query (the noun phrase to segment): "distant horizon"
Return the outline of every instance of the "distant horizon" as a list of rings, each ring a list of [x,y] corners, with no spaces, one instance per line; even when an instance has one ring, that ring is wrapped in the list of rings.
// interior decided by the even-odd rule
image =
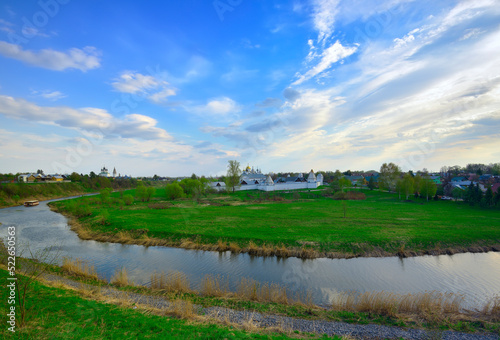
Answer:
[[[203,176],[207,178],[214,177],[220,177],[226,175],[226,168],[224,172],[218,175],[207,175],[200,173],[192,172],[191,174],[177,175],[166,175],[157,173],[148,175],[135,175],[127,173],[122,174],[117,169],[117,174],[119,174],[123,177],[124,176],[129,176],[134,178],[145,177],[153,177],[156,175],[160,177],[176,178],[183,177],[191,177],[194,173],[198,178]],[[349,171],[354,172],[380,172],[380,167],[374,169],[361,170],[345,169],[339,169],[327,170],[321,169],[317,170],[311,169],[304,171],[262,171],[263,174],[267,174],[271,173],[275,174],[282,173],[299,173],[308,174],[312,170],[316,173],[321,172],[334,172],[338,170],[343,173]],[[401,170],[405,172],[411,171],[415,173],[420,172],[424,172],[426,169],[428,173],[441,173],[441,170],[437,170],[423,168],[419,169]],[[36,174],[38,170],[42,170],[46,175],[55,173],[47,172],[43,169],[38,168],[37,170],[29,172],[10,172],[13,174]],[[97,175],[99,175],[100,169],[97,171],[92,170],[90,171],[86,172],[74,171],[79,174],[88,175],[93,171]],[[460,166],[461,168],[465,168],[469,164],[473,163],[468,163],[464,166],[456,164],[452,166]],[[240,170],[244,170],[247,166],[242,166],[240,162]],[[479,164],[490,165],[496,163],[476,163]],[[64,175],[69,175],[72,173],[58,173]],[[110,169],[107,166],[108,172]]]
[[[394,162],[405,170],[426,168],[435,171],[445,164],[492,163],[500,162],[500,62],[500,7],[496,0],[390,1],[348,0],[202,1],[168,2],[154,1],[144,4],[133,1],[79,2],[75,1],[25,2],[4,0],[0,8],[0,174],[36,166],[49,173],[94,172],[105,164],[116,164],[118,172],[140,177],[155,173],[178,177],[182,174],[201,172],[206,176],[219,176],[225,172],[228,159],[239,159],[242,165],[253,164],[264,169],[378,169],[383,162]]]

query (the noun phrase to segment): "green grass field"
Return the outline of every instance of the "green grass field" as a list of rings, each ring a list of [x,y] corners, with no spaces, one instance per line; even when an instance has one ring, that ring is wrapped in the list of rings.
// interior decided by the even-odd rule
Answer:
[[[357,201],[338,201],[321,196],[319,192],[287,193],[279,194],[280,200],[262,200],[263,192],[239,192],[230,195],[212,196],[197,202],[185,199],[167,202],[159,189],[153,203],[164,203],[163,209],[154,209],[151,202],[136,202],[132,205],[120,207],[116,204],[99,202],[98,198],[82,198],[77,204],[89,204],[93,215],[79,219],[92,230],[111,235],[121,231],[146,233],[148,237],[170,240],[174,243],[186,238],[201,244],[216,244],[219,240],[236,243],[243,249],[251,241],[258,245],[283,246],[291,248],[307,247],[323,253],[333,252],[354,255],[395,254],[403,252],[407,254],[463,251],[496,247],[500,244],[500,212],[496,210],[485,210],[458,202],[417,200],[409,202],[399,200],[397,195],[375,191],[364,191],[368,199]],[[98,223],[98,216],[102,210],[108,211],[107,224]],[[67,201],[54,203],[62,211],[69,205]],[[347,211],[344,219],[344,203]]]
[[[4,322],[0,331],[0,338],[5,339],[200,339],[289,339],[287,335],[275,333],[260,334],[212,324],[195,322],[176,318],[154,315],[129,308],[112,305],[82,298],[77,292],[58,288],[47,287],[35,281],[27,299],[27,306],[29,310],[25,326],[21,327],[17,326],[15,334],[8,330],[9,325]],[[8,307],[7,303],[1,303],[0,309],[5,321]],[[7,301],[8,289],[2,289],[0,295],[3,301]],[[0,269],[0,281],[6,282],[7,272]]]

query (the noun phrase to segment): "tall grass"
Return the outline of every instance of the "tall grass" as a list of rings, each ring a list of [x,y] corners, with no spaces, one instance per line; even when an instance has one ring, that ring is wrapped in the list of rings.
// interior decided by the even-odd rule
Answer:
[[[487,302],[482,309],[482,314],[486,316],[490,316],[494,321],[500,321],[500,296],[498,295],[497,295]]]
[[[463,295],[451,293],[443,293],[434,291],[412,294],[400,294],[385,292],[367,292],[363,293],[351,292],[346,292],[338,294],[332,301],[332,309],[339,310],[361,312],[374,312],[382,315],[395,316],[400,313],[414,314],[440,316],[451,313],[457,313],[461,310],[464,299]]]
[[[80,259],[72,259],[65,257],[63,259],[63,265],[61,266],[63,270],[72,275],[73,275],[99,280],[97,272],[94,266],[89,264],[88,262]]]
[[[236,296],[243,299],[248,300],[263,302],[274,302],[284,304],[288,304],[290,303],[286,287],[284,287],[274,283],[260,283],[252,279],[242,278],[239,284],[238,288],[236,292]]]
[[[155,271],[151,276],[151,288],[155,290],[161,290],[169,292],[184,293],[188,293],[192,292],[189,281],[186,275],[183,273],[176,271],[165,274],[164,272],[158,273]]]
[[[119,286],[125,286],[133,284],[131,283],[128,278],[128,274],[125,268],[123,267],[124,268],[117,269],[111,279],[111,283],[116,285]]]
[[[221,297],[229,294],[229,284],[227,280],[223,280],[220,276],[206,275],[201,282],[201,294],[207,296]]]

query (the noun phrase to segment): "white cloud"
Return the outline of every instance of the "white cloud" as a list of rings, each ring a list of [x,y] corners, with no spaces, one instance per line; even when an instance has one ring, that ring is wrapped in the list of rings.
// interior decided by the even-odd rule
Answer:
[[[351,55],[357,51],[357,46],[347,47],[343,46],[338,40],[336,42],[323,51],[319,58],[320,59],[318,63],[310,69],[303,75],[299,75],[297,80],[292,85],[298,85],[318,75],[327,70],[334,64],[338,62],[338,61]]]
[[[198,115],[209,116],[213,118],[226,118],[231,115],[235,116],[237,114],[241,111],[241,107],[235,101],[228,97],[221,97],[217,98],[214,98],[210,100],[204,105],[193,106],[184,108],[189,112],[197,113]]]
[[[56,91],[47,90],[43,91],[32,91],[32,94],[36,96],[39,96],[52,101],[56,101],[63,98],[67,97],[67,96],[59,91]]]
[[[209,113],[217,115],[225,115],[231,113],[236,113],[240,111],[239,107],[235,101],[227,97],[222,97],[222,98],[210,100],[205,107],[206,111]]]
[[[338,14],[338,8],[339,0],[314,0],[313,5],[313,21],[315,28],[318,32],[318,42],[323,42],[331,36],[333,32],[336,15]]]
[[[116,136],[126,138],[140,138],[146,140],[171,140],[172,136],[162,129],[156,126],[157,121],[150,117],[138,114],[131,114],[122,119],[113,116],[105,110],[97,108],[84,108],[76,109],[62,106],[54,107],[43,107],[27,101],[23,99],[17,99],[12,97],[0,95],[0,113],[10,118],[21,119],[59,126],[74,129],[81,129],[103,134],[105,136],[112,137]]]
[[[138,94],[148,98],[155,103],[160,103],[166,101],[168,97],[176,95],[176,90],[166,81],[150,75],[145,75],[129,71],[125,71],[111,84],[117,91],[125,93]]]
[[[0,54],[6,57],[16,59],[31,65],[58,71],[62,71],[68,69],[76,69],[86,72],[84,71],[100,67],[100,53],[93,47],[86,47],[82,49],[74,48],[71,49],[66,52],[62,52],[50,49],[45,49],[38,51],[24,50],[21,46],[9,43],[4,41],[0,41]]]

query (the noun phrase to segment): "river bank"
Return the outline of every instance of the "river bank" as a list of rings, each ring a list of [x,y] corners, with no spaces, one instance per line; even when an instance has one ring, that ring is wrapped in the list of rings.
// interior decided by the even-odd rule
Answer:
[[[120,306],[116,312],[121,313],[139,312],[145,318],[157,315],[163,318],[154,320],[160,325],[169,319],[165,314],[189,321],[187,325],[197,325],[202,328],[208,325],[216,325],[217,332],[226,332],[228,326],[237,332],[249,331],[246,337],[263,335],[267,338],[277,336],[284,339],[302,337],[313,338],[326,335],[337,339],[341,337],[358,338],[380,338],[427,339],[432,336],[438,336],[443,339],[498,339],[499,321],[492,321],[492,317],[476,313],[472,315],[449,313],[444,314],[436,310],[433,314],[400,314],[389,316],[370,311],[366,312],[330,311],[315,306],[302,304],[282,305],[243,300],[229,296],[209,296],[209,294],[176,289],[153,289],[135,286],[131,283],[120,287],[102,282],[86,279],[84,275],[77,276],[54,272],[54,268],[43,277],[41,284],[50,286],[45,288],[36,283],[34,289],[38,296],[29,296],[33,308],[40,302],[39,294],[52,301],[44,302],[49,305],[56,304],[63,313],[67,304],[61,303],[62,297],[73,296],[92,302],[92,313],[84,318],[87,324],[99,315],[100,304],[104,302]],[[29,319],[27,330],[34,329],[38,318],[43,318],[44,307],[38,306],[35,315]],[[110,331],[119,333],[128,331],[124,325],[121,331],[115,326]],[[109,323],[108,317],[101,316],[101,322],[105,324]],[[99,334],[104,335],[109,331],[102,329]],[[76,308],[77,317],[83,310]],[[82,302],[75,301],[71,302],[81,306]],[[142,336],[149,334],[146,329]],[[484,330],[495,331],[490,334]],[[145,319],[145,325],[151,323]],[[2,270],[2,277],[6,272]],[[180,329],[185,328],[183,323]]]
[[[229,251],[235,254],[247,253],[253,256],[274,256],[282,258],[295,257],[305,259],[323,258],[344,259],[360,257],[411,257],[427,255],[448,255],[464,253],[500,252],[500,216],[496,211],[475,209],[456,202],[401,202],[393,194],[368,192],[366,201],[351,201],[344,203],[309,193],[296,193],[273,197],[270,201],[262,200],[259,193],[217,196],[192,201],[188,200],[172,201],[165,200],[160,193],[149,202],[135,201],[127,206],[121,203],[118,195],[105,202],[98,199],[84,200],[76,204],[59,203],[50,205],[51,209],[69,217],[71,227],[81,239],[148,246],[161,246],[224,252]],[[87,209],[77,217],[76,206]],[[344,204],[348,211],[345,218],[341,213]],[[300,195],[295,200],[291,196]]]

